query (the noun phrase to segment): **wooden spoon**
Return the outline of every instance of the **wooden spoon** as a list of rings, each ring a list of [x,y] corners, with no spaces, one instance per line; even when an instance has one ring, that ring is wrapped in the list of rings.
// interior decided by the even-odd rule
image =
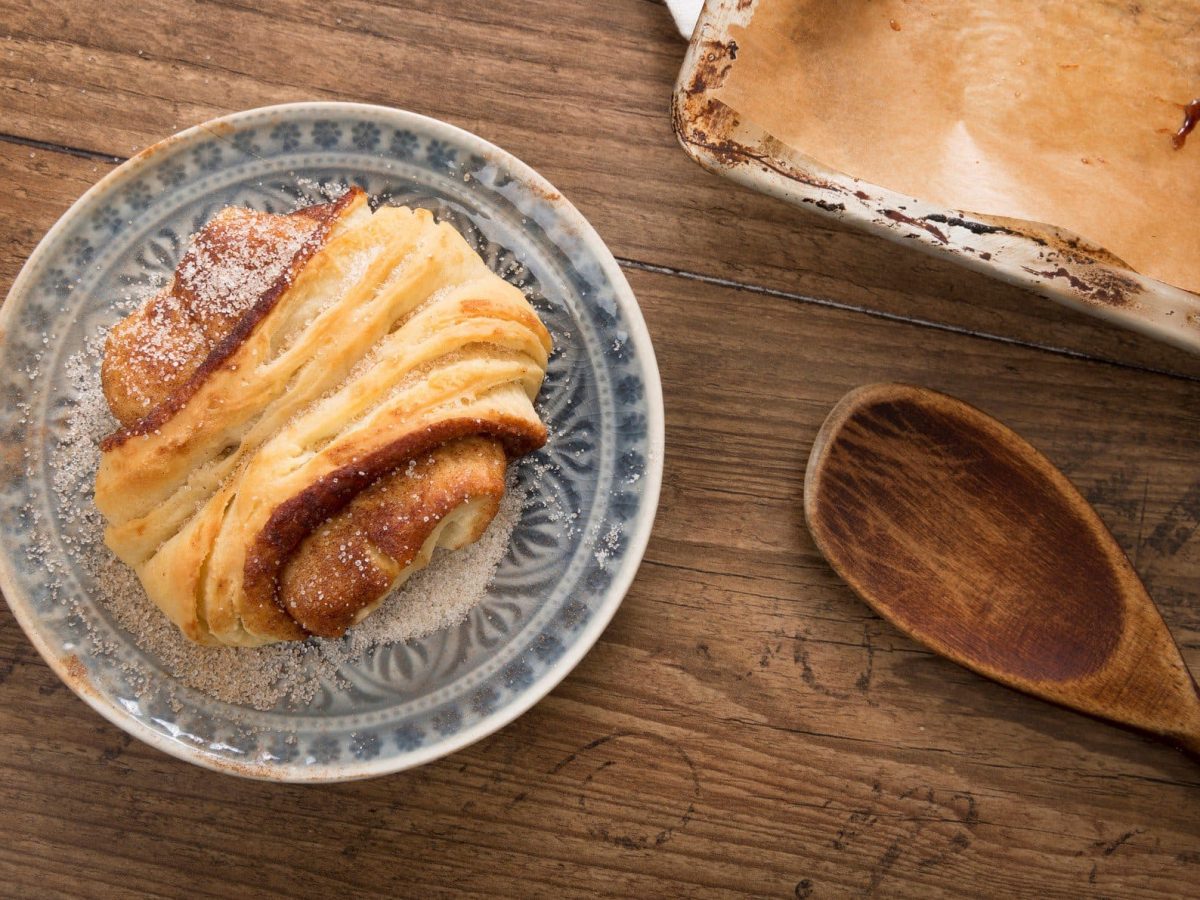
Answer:
[[[809,460],[805,485],[805,514],[815,542],[836,572],[885,619],[934,651],[999,682],[1050,701],[1158,735],[1200,756],[1200,693],[1160,615],[1122,550],[1087,501],[1041,453],[1003,424],[959,400],[927,390],[897,383],[856,388],[837,403],[820,430]]]

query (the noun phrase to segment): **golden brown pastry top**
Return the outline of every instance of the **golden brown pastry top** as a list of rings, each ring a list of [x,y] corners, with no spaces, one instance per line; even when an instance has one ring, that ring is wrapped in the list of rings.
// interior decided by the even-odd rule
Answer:
[[[366,202],[361,191],[353,189],[334,202],[310,206],[285,215],[273,215],[235,207],[224,208],[193,237],[168,286],[110,329],[101,368],[103,390],[111,410],[123,427],[107,440],[110,444],[149,429],[176,410],[208,371],[220,364],[283,294],[292,278],[324,244],[334,223]]]
[[[197,235],[169,285],[110,332],[103,369],[104,390],[123,427],[105,440],[95,499],[110,523],[105,540],[139,575],[150,596],[193,640],[243,645],[339,633],[373,609],[389,588],[428,560],[434,546],[458,547],[479,537],[499,506],[506,460],[543,444],[547,433],[532,407],[550,351],[550,337],[520,291],[493,274],[455,231],[423,210],[384,207],[372,216],[361,191],[353,190],[337,201],[284,216],[226,209]]]
[[[469,517],[458,516],[466,533],[448,536],[447,546],[458,546],[476,539],[497,512],[504,491],[507,456],[500,441],[473,436],[443,443],[426,454],[410,459],[406,466],[387,477],[377,480],[353,499],[347,507],[314,529],[290,557],[279,576],[279,596],[289,615],[309,633],[337,637],[371,610],[420,556],[432,533],[465,504],[471,504]]]

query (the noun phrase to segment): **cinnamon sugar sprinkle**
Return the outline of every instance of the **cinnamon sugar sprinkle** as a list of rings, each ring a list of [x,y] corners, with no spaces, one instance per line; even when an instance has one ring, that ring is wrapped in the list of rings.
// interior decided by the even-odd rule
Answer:
[[[68,554],[94,581],[98,598],[119,626],[130,634],[138,647],[184,685],[228,703],[262,709],[303,707],[324,687],[346,684],[337,671],[380,646],[414,640],[461,622],[486,593],[498,565],[505,556],[526,497],[518,490],[513,466],[499,512],[479,541],[458,551],[437,551],[428,567],[415,575],[342,639],[313,638],[258,648],[203,647],[188,640],[146,596],[134,572],[121,563],[103,543],[104,520],[94,505],[94,480],[100,457],[99,440],[115,427],[100,386],[99,365],[104,343],[103,335],[87,341],[86,349],[68,358],[65,371],[74,403],[61,437],[51,453],[54,496],[66,526],[64,540]],[[136,688],[149,689],[155,675],[136,662],[122,664]],[[112,655],[117,649],[91,630],[100,652]],[[48,537],[40,540],[47,554],[51,553]]]

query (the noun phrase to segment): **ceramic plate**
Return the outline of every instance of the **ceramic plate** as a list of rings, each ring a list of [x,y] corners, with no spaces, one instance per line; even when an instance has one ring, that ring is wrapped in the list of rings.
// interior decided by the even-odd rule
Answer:
[[[85,702],[134,736],[182,759],[223,771],[273,780],[331,781],[380,775],[427,762],[474,742],[516,718],[556,685],[591,647],[620,604],[645,550],[656,507],[661,477],[663,430],[661,388],[651,343],[635,299],[609,251],[580,213],[540,176],[510,155],[468,132],[412,113],[357,104],[308,103],[242,112],[181,132],[122,165],[84,195],[51,230],[23,268],[0,313],[0,518],[6,537],[0,549],[0,585],[17,619],[48,664]],[[554,335],[556,348],[538,406],[553,429],[550,443],[517,471],[531,496],[487,596],[462,624],[414,642],[386,646],[344,668],[304,708],[259,710],[224,703],[181,685],[117,625],[88,573],[68,550],[79,534],[78,513],[56,495],[51,463],[79,399],[66,362],[118,315],[110,300],[170,275],[190,235],[223,205],[236,204],[274,212],[290,210],[332,186],[358,184],[379,202],[426,206],[458,227],[496,272],[522,286]],[[550,510],[567,508],[578,515],[569,529]]]

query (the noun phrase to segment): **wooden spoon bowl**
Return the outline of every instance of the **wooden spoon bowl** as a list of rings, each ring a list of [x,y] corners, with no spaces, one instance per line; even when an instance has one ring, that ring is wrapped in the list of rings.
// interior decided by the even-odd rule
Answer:
[[[1158,735],[1200,756],[1200,693],[1159,613],[1125,555],[1093,509],[1061,472],[1019,435],[986,414],[949,396],[907,385],[881,384],[855,389],[835,406],[817,435],[806,473],[804,512],[816,544],[837,573],[885,619],[932,650],[1001,683],[1073,709]]]

